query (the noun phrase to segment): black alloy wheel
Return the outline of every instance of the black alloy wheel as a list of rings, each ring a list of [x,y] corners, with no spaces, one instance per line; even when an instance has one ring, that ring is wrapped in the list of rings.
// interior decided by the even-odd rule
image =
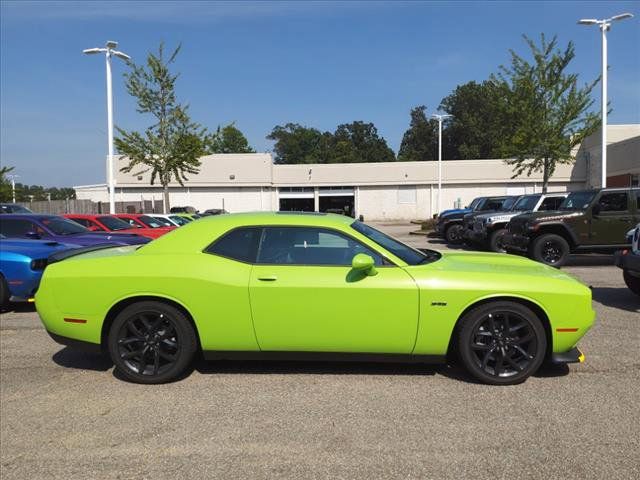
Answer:
[[[172,306],[158,302],[140,302],[124,309],[116,318],[112,324],[109,336],[109,349],[112,360],[121,374],[129,380],[139,383],[151,384],[162,383],[176,379],[185,372],[192,359],[197,348],[197,341],[192,325],[182,312]]]
[[[501,228],[491,233],[489,239],[489,247],[492,252],[501,253],[507,253],[506,246],[504,242],[504,237],[508,230]]]
[[[455,224],[446,228],[445,233],[445,238],[447,243],[454,244],[461,244],[463,240],[463,233],[464,229],[463,225],[459,224]]]
[[[559,267],[565,264],[569,257],[570,249],[568,242],[564,238],[559,235],[553,234],[545,234],[537,238],[532,245],[532,256],[535,260],[550,266]]]
[[[465,315],[459,338],[459,354],[464,365],[473,376],[485,383],[497,385],[510,385],[522,382],[537,370],[543,362],[546,350],[546,335],[540,319],[529,309],[515,302],[494,302],[477,308]]]

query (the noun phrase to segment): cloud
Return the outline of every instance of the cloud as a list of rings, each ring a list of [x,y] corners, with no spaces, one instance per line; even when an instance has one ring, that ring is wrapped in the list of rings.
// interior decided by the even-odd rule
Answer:
[[[21,20],[33,18],[60,20],[86,20],[112,18],[149,22],[165,21],[174,23],[201,21],[209,22],[235,18],[282,16],[315,13],[333,13],[346,10],[363,9],[370,9],[375,7],[397,5],[401,2],[315,1],[296,2],[290,1],[261,1],[239,2],[227,1],[219,2],[197,1],[151,1],[97,1],[93,2],[79,1],[2,1],[2,13],[5,18]]]

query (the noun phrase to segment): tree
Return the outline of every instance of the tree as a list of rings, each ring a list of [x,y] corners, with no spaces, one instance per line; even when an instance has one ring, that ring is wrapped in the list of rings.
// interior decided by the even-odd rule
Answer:
[[[327,132],[323,133],[316,129],[307,127],[293,123],[288,123],[283,126],[277,125],[266,138],[275,141],[274,148],[275,157],[274,162],[278,164],[295,164],[326,163],[328,158],[331,139],[332,135]]]
[[[256,153],[249,145],[248,141],[242,132],[232,123],[222,128],[219,125],[216,132],[206,136],[204,148],[207,154],[218,153]]]
[[[501,145],[504,138],[510,135],[513,123],[509,116],[506,101],[506,90],[503,84],[490,81],[479,83],[473,81],[457,86],[453,92],[442,100],[439,109],[453,116],[446,120],[446,129],[443,135],[443,141],[444,159],[484,159],[499,158],[501,153]]]
[[[433,119],[428,119],[426,115],[426,106],[422,105],[411,109],[410,115],[411,119],[409,129],[404,133],[398,155],[398,161],[418,161],[433,160],[437,158],[438,139],[437,132],[437,121]]]
[[[351,123],[339,125],[333,135],[328,163],[352,163],[375,162],[388,162],[396,160],[394,152],[388,146],[385,139],[379,136],[376,128],[373,123],[367,123],[360,121],[355,121]]]
[[[12,200],[12,186],[11,182],[7,176],[15,167],[8,167],[0,167],[0,201],[4,202],[8,202]]]
[[[601,125],[598,115],[589,111],[594,101],[590,95],[599,80],[579,87],[577,74],[566,73],[566,69],[575,55],[573,42],[569,42],[563,52],[558,49],[555,35],[549,43],[542,34],[539,47],[525,35],[524,38],[531,51],[533,62],[528,61],[511,50],[511,67],[502,67],[496,80],[507,92],[507,104],[508,114],[514,123],[512,134],[506,138],[501,147],[503,153],[511,158],[505,162],[514,166],[514,178],[525,172],[529,175],[533,172],[543,172],[543,193],[547,190],[548,182],[555,170],[557,164],[571,163],[575,160],[571,150]]]
[[[164,46],[161,42],[157,56],[150,52],[147,57],[146,66],[130,63],[131,71],[125,74],[125,82],[128,93],[137,99],[138,113],[151,115],[156,122],[142,133],[117,129],[121,136],[114,141],[119,153],[128,157],[129,163],[120,170],[128,173],[135,169],[140,170],[133,175],[138,175],[151,171],[151,185],[158,180],[163,189],[165,214],[170,210],[168,184],[175,179],[181,186],[187,178],[187,174],[197,174],[201,163],[198,158],[204,154],[204,143],[205,129],[190,120],[187,106],[178,103],[174,87],[179,74],[170,73],[170,67],[181,49],[179,45],[165,61]]]

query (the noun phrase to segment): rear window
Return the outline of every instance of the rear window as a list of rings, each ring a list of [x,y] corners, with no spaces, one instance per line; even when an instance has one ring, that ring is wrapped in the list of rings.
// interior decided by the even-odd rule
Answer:
[[[261,228],[257,227],[246,227],[233,230],[225,234],[204,250],[207,253],[216,255],[247,263],[255,263],[257,254],[257,249],[261,234]]]

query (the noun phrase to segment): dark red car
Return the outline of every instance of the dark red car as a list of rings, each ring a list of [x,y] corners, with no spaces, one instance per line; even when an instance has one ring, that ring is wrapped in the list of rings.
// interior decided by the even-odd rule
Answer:
[[[153,239],[157,238],[171,230],[167,228],[161,229],[145,228],[131,225],[127,222],[113,215],[99,215],[77,214],[66,214],[63,216],[84,226],[92,231],[104,231],[128,233],[132,233],[149,238]]]

